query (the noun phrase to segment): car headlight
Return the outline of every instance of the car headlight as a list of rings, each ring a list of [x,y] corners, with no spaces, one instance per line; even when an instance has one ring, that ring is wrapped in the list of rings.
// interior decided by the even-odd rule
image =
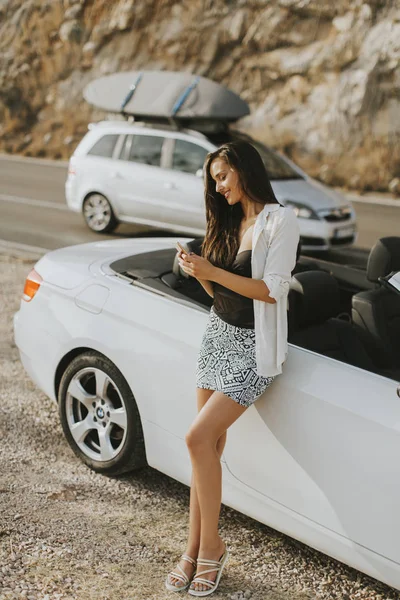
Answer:
[[[319,220],[318,215],[310,208],[303,204],[291,201],[284,201],[285,206],[288,206],[292,208],[298,218],[311,219]]]

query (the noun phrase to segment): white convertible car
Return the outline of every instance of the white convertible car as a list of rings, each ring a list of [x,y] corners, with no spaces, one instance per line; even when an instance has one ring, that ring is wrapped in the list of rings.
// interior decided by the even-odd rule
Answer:
[[[268,391],[230,428],[223,458],[223,503],[244,513],[400,590],[400,480],[397,460],[400,456],[400,301],[394,271],[400,271],[400,238],[383,238],[372,249],[367,271],[300,256],[289,293],[289,355],[283,372]],[[93,470],[114,475],[148,464],[189,486],[191,465],[184,437],[196,414],[195,371],[197,353],[206,324],[210,300],[196,280],[180,274],[173,238],[146,238],[92,243],[59,249],[42,257],[27,278],[20,309],[14,317],[15,338],[25,369],[41,390],[58,403],[64,434],[75,453]],[[197,251],[202,240],[178,240]]]

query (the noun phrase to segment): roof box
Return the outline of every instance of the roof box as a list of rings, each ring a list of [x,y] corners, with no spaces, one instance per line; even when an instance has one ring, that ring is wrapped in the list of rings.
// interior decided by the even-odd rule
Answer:
[[[99,78],[91,82],[84,88],[83,95],[87,102],[108,112],[118,113],[141,120],[158,122],[169,121],[178,126],[199,128],[218,123],[225,125],[234,122],[250,113],[249,105],[236,94],[222,85],[201,76],[183,72],[145,70],[116,73]]]

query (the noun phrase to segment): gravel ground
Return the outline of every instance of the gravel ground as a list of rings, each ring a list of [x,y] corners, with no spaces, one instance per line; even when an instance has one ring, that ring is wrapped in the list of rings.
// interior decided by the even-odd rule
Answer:
[[[176,596],[164,588],[164,577],[184,549],[187,532],[189,488],[150,468],[118,479],[107,478],[93,473],[76,458],[63,438],[56,407],[24,374],[12,336],[12,315],[17,310],[25,276],[33,264],[32,257],[0,255],[0,507],[0,600],[26,599],[31,600],[160,600],[190,596],[185,593]],[[212,597],[216,600],[284,600],[337,599],[400,600],[399,592],[229,508],[222,506],[220,533],[232,551],[218,590]]]

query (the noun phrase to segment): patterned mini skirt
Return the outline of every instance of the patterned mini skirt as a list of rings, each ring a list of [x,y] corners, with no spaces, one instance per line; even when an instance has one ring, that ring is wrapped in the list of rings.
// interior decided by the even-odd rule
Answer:
[[[203,337],[197,362],[196,377],[196,386],[200,388],[209,389],[222,392],[241,405],[247,407],[254,403],[257,398],[261,396],[274,380],[274,376],[268,377],[258,376],[256,369],[255,338],[255,330],[243,328],[226,323],[217,315],[211,306],[209,318]]]

